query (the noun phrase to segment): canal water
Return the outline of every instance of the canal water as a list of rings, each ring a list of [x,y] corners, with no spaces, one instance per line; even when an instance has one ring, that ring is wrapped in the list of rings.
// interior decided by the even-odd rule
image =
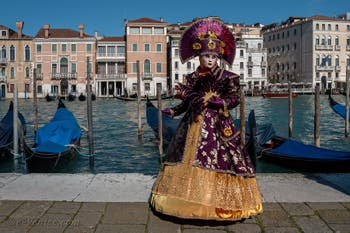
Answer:
[[[142,116],[142,137],[137,136],[138,121],[137,110],[137,102],[126,102],[112,98],[110,99],[98,99],[92,102],[93,106],[93,119],[94,155],[95,160],[93,170],[89,165],[87,134],[84,135],[81,141],[81,155],[78,159],[67,165],[65,169],[57,171],[63,173],[142,173],[148,175],[153,175],[157,174],[159,167],[158,145],[154,133],[147,124],[145,115],[146,103],[142,102],[141,108]],[[261,97],[246,97],[245,109],[247,117],[250,111],[254,108],[257,124],[272,123],[277,135],[288,138],[288,99],[265,99]],[[321,121],[320,125],[321,147],[338,150],[350,150],[350,141],[344,138],[344,120],[332,111],[328,103],[327,96],[321,96]],[[293,99],[293,138],[313,145],[314,135],[314,95],[301,95]],[[29,99],[18,101],[19,110],[24,116],[28,124],[26,142],[33,142],[33,101]],[[38,116],[39,128],[51,119],[57,108],[57,102],[48,102],[44,100],[38,100]],[[87,102],[76,100],[72,102],[65,101],[66,106],[70,109],[77,118],[80,125],[87,128]],[[25,162],[20,158],[17,163],[7,162],[0,163],[0,172],[15,172],[26,173]],[[294,172],[272,164],[258,160],[257,172]],[[0,117],[2,118],[7,111],[10,100],[0,101]],[[175,106],[180,100],[163,100],[163,107]],[[341,103],[345,103],[345,98],[341,95],[333,97]],[[236,111],[232,110],[232,115],[236,116]]]

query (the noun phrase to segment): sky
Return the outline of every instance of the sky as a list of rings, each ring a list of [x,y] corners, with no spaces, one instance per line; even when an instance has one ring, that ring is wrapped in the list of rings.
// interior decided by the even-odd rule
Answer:
[[[131,20],[146,17],[158,20],[162,18],[164,22],[171,23],[181,23],[188,22],[197,17],[218,16],[227,23],[241,23],[250,24],[259,23],[263,24],[278,23],[287,19],[291,16],[301,16],[305,17],[314,15],[337,16],[350,11],[350,0],[294,0],[290,1],[276,0],[222,0],[212,1],[206,0],[202,1],[194,0],[176,0],[174,1],[164,0],[61,0],[57,1],[45,0],[10,0],[2,1],[0,7],[0,25],[10,28],[17,31],[16,25],[16,21],[24,21],[23,33],[30,36],[35,36],[38,31],[42,28],[44,24],[49,24],[51,28],[68,28],[79,31],[78,24],[84,24],[86,33],[92,35],[96,32],[100,35],[109,36],[120,36],[124,35],[124,19]]]

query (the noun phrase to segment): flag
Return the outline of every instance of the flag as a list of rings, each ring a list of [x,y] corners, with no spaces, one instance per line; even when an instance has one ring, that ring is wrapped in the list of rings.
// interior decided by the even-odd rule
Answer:
[[[322,61],[321,66],[325,66],[327,62],[331,60],[330,55],[325,56],[327,57],[322,58]]]

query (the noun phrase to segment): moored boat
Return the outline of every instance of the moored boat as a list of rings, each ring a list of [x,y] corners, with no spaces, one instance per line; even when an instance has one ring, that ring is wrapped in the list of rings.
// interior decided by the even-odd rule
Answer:
[[[265,92],[267,93],[263,93],[262,96],[265,98],[289,98],[289,93],[287,92]],[[292,93],[292,97],[296,97],[298,96],[297,93],[293,92]]]

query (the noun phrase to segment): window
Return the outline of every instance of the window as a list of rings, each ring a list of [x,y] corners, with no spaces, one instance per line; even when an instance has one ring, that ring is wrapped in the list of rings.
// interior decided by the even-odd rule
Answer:
[[[248,69],[248,76],[251,77],[252,77],[252,69]]]
[[[335,31],[339,31],[339,25],[337,23],[335,26]]]
[[[329,35],[327,42],[328,40],[328,45],[331,45],[332,44],[331,39],[331,37]]]
[[[157,63],[156,66],[156,71],[157,73],[161,73],[162,71],[162,64],[161,63]]]
[[[115,54],[115,46],[108,46],[107,48],[107,52],[108,56],[114,56]]]
[[[335,39],[335,45],[339,45],[339,38],[337,36]]]
[[[130,27],[130,34],[140,34],[140,28],[136,27]]]
[[[179,49],[175,49],[174,51],[175,57],[178,57],[179,55]]]
[[[325,31],[325,24],[322,24],[322,31]]]
[[[177,69],[179,68],[179,65],[178,61],[175,61],[174,68]]]
[[[142,30],[142,34],[149,34],[147,35],[152,34],[152,28],[148,27],[143,27]]]
[[[316,58],[316,66],[319,66],[320,64],[320,57],[318,55]]]
[[[144,85],[145,91],[150,91],[150,83],[145,83]]]
[[[72,64],[71,62],[71,73],[74,73],[72,74],[77,73],[77,64],[73,62]]]
[[[37,72],[36,70],[37,75],[41,76],[42,72],[42,64],[37,64]]]
[[[244,51],[242,50],[240,50],[240,57],[243,57],[244,55]]]
[[[125,53],[125,46],[117,46],[117,54],[124,55]]]
[[[347,31],[350,31],[350,25],[347,25]]]
[[[11,67],[10,72],[10,78],[12,78],[13,79],[15,75],[15,71],[14,67]]]
[[[1,33],[2,37],[6,37],[7,34],[6,31],[1,31]]]
[[[52,44],[51,48],[52,52],[57,52],[57,44]]]
[[[147,58],[144,62],[144,73],[150,73],[150,60],[148,59]]]
[[[294,29],[294,35],[297,35],[297,29]]]
[[[319,30],[319,24],[317,22],[316,27],[315,31],[316,30]]]
[[[187,69],[191,69],[191,62],[187,62]]]
[[[137,45],[138,44],[132,44],[132,51],[137,51],[138,50]]]
[[[76,44],[71,44],[71,50],[72,52],[76,52]]]
[[[138,71],[137,67],[137,63],[132,63],[132,73],[137,73],[137,69]]]
[[[318,35],[316,38],[316,43],[315,41],[316,45],[318,45],[320,44],[320,40]]]
[[[41,53],[42,49],[42,48],[41,44],[37,44],[36,49],[37,53]]]
[[[335,60],[335,66],[339,66],[339,57],[336,57]]]
[[[87,52],[91,52],[92,50],[92,45],[91,44],[87,44],[86,47]]]
[[[177,81],[179,80],[179,75],[180,74],[176,73],[174,78],[176,82]]]
[[[15,61],[15,48],[12,44],[10,47],[10,61]]]
[[[61,50],[62,52],[66,52],[67,48],[67,44],[62,44],[61,46]]]
[[[29,78],[30,74],[30,68],[28,67],[26,67],[25,72],[25,77],[28,78]]]
[[[37,88],[37,93],[41,94],[43,89],[42,90],[42,86],[40,85],[38,85]]]
[[[154,28],[154,33],[157,34],[164,34],[164,28],[156,28],[158,27]]]
[[[157,52],[161,52],[162,50],[162,44],[158,43],[156,45],[156,50]]]
[[[145,45],[144,43],[144,50],[145,52],[149,52],[150,50],[150,44],[146,43]]]
[[[0,57],[2,58],[6,58],[6,47],[7,46],[3,45],[1,51],[1,56]]]
[[[331,31],[331,24],[328,24],[328,31]]]
[[[25,61],[30,61],[30,49],[29,45],[26,45],[25,48]]]
[[[244,62],[240,62],[240,69],[244,69]]]
[[[56,74],[57,72],[57,64],[52,64],[51,67],[51,72],[52,74]]]

